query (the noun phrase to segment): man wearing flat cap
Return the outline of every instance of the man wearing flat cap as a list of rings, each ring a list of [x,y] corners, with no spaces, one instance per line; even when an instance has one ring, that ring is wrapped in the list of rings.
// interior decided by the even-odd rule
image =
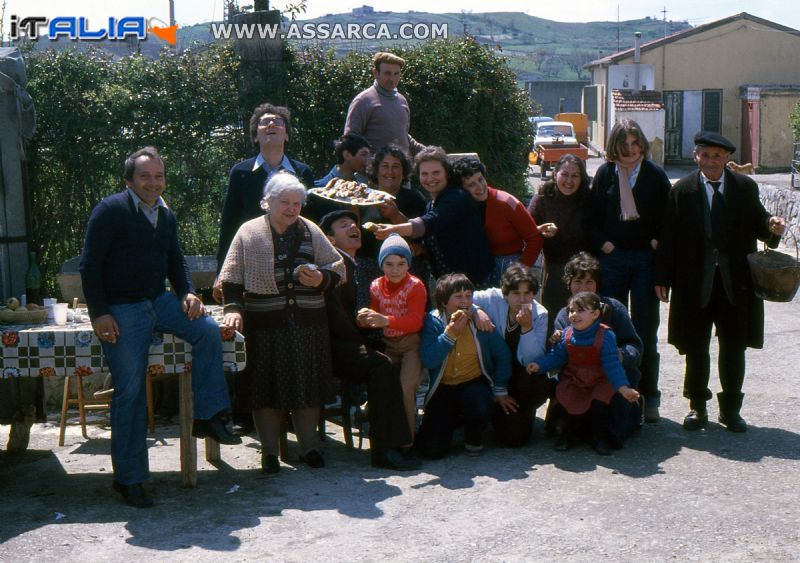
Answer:
[[[654,278],[658,299],[670,303],[668,340],[686,359],[683,395],[690,400],[690,410],[682,423],[685,430],[703,429],[708,420],[706,402],[713,397],[709,387],[711,329],[715,326],[719,345],[718,370],[722,391],[718,394],[719,422],[732,432],[746,432],[747,426],[740,414],[743,398],[742,388],[745,372],[745,349],[763,347],[764,308],[762,300],[755,296],[746,254],[756,251],[757,240],[762,240],[772,248],[776,247],[785,229],[785,219],[769,215],[760,202],[757,184],[747,176],[730,171],[725,165],[737,148],[721,134],[701,131],[695,137],[694,159],[700,169],[678,181],[670,192],[659,244]]]

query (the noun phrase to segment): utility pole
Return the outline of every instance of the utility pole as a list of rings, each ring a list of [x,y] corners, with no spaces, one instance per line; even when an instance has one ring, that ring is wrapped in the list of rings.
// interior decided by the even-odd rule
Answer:
[[[621,51],[620,50],[620,8],[618,3],[617,8],[617,52]]]
[[[667,11],[665,5],[662,11],[661,11],[663,15],[664,29],[664,37],[668,36],[667,35],[667,24],[666,15]]]

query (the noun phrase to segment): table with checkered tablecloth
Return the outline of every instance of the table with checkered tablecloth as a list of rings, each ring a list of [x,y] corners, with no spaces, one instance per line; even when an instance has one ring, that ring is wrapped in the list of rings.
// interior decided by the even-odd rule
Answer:
[[[83,377],[107,369],[100,341],[94,333],[91,324],[87,323],[60,325],[9,325],[0,327],[1,350],[0,363],[0,378],[5,379],[20,377],[47,377],[71,375],[79,371]],[[191,346],[176,336],[169,334],[154,333],[151,344],[148,370],[152,373],[182,373],[191,365]],[[226,371],[237,372],[243,369],[246,361],[244,336],[230,328],[221,327],[224,367]],[[220,307],[208,307],[212,316],[218,316]]]
[[[64,325],[0,325],[0,423],[6,423],[23,405],[35,404],[40,420],[44,415],[43,405],[42,380],[47,377],[63,377],[79,374],[84,377],[107,369],[100,342],[88,322],[72,323]],[[196,482],[196,444],[191,435],[191,345],[171,334],[154,333],[149,352],[148,376],[166,373],[186,374],[179,380],[181,432],[181,463],[184,485],[193,486]],[[230,327],[220,327],[223,351],[223,366],[226,372],[238,373],[245,367],[246,359],[244,336]],[[211,459],[219,456],[218,444],[206,440],[206,458]],[[221,307],[206,307],[209,314],[220,322],[222,314]],[[3,414],[6,409],[11,414]]]

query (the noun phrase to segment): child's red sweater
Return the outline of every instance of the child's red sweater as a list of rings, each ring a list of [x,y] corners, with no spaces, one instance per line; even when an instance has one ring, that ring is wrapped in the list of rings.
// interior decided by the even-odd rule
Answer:
[[[385,276],[375,279],[370,286],[371,309],[389,317],[389,325],[384,330],[384,337],[397,337],[415,333],[421,331],[424,321],[427,296],[427,292],[424,284],[420,279],[410,274],[406,275],[399,283],[392,283]]]

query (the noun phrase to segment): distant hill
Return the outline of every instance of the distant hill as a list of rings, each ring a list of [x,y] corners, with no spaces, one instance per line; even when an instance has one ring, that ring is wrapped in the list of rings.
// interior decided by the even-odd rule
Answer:
[[[344,14],[332,14],[298,23],[325,23],[329,26],[366,23],[385,24],[394,34],[402,23],[447,24],[448,36],[455,37],[469,34],[481,42],[493,46],[508,59],[509,66],[515,71],[519,80],[568,80],[589,77],[581,66],[592,60],[633,46],[634,31],[642,32],[642,41],[646,42],[691,28],[687,22],[663,21],[651,18],[614,22],[567,23],[554,21],[518,12],[466,13],[438,14],[410,11],[406,12],[376,12],[364,15]],[[291,40],[299,46],[316,46],[335,49],[339,55],[351,50],[374,51],[394,45],[410,45],[408,41],[386,39],[373,41],[359,40]],[[166,44],[154,37],[135,46],[123,43],[105,42],[93,44],[110,51],[117,56],[123,56],[137,50],[147,56],[155,57]],[[207,43],[213,40],[210,23],[205,23],[178,29],[178,48],[185,48],[197,42]],[[61,40],[55,43],[56,48],[68,48],[75,43]]]

